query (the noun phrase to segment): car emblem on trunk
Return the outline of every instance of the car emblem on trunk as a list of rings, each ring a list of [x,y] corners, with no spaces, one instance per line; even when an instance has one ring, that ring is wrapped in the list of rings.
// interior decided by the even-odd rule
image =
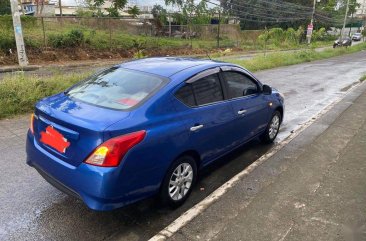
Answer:
[[[70,146],[70,142],[68,142],[66,138],[59,132],[55,129],[54,129],[52,125],[51,125],[47,127],[45,131],[40,132],[41,136],[40,141],[45,144],[55,149],[59,152],[61,153],[65,153],[67,148]]]

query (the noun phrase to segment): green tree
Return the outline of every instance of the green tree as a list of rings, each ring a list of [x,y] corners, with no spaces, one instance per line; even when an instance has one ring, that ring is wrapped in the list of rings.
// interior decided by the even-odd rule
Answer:
[[[182,14],[185,18],[187,23],[190,25],[194,23],[197,24],[202,24],[209,23],[211,18],[210,17],[210,12],[207,7],[207,2],[204,0],[202,0],[198,2],[194,0],[165,0],[166,5],[171,5],[176,6],[180,9],[181,9]]]
[[[9,2],[9,0],[0,0],[0,15],[11,14],[10,0]]]
[[[108,9],[107,10],[109,14],[109,16],[116,17],[119,15],[118,10],[122,10],[126,5],[128,0],[110,0],[111,4],[111,7]],[[96,10],[96,9],[100,10],[100,7],[104,4],[106,0],[87,0],[87,4],[88,4],[90,9],[92,10]],[[99,15],[98,13],[97,15]]]
[[[179,12],[176,12],[172,14],[172,18],[175,19],[172,21],[178,25],[183,25],[187,24],[187,23],[186,19],[187,20],[183,14]]]
[[[110,17],[118,17],[119,15],[118,9],[115,8],[115,7],[111,7],[107,9],[108,15]]]
[[[128,11],[127,9],[128,14],[129,14],[134,18],[135,18],[140,14],[140,10],[136,5],[132,7],[129,7]]]
[[[166,8],[165,10],[163,6],[156,4],[152,7],[151,13],[153,16],[155,25],[159,31],[162,27],[167,21],[167,13]]]

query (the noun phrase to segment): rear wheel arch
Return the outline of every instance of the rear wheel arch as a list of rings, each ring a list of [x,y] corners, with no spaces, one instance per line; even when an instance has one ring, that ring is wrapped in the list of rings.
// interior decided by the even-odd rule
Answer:
[[[195,161],[197,169],[197,171],[198,173],[201,166],[201,158],[199,154],[196,150],[187,150],[181,153],[171,160],[170,161],[169,165],[167,165],[167,167],[163,176],[162,180],[163,181],[168,171],[177,159],[184,156],[188,156],[192,157]],[[162,182],[160,184],[160,190],[161,188]]]
[[[196,162],[197,170],[199,170],[201,163],[201,158],[199,154],[196,150],[188,150],[186,151],[185,151],[178,155],[173,161],[181,157],[182,156],[192,156],[190,157],[194,158],[195,162]]]
[[[199,160],[199,155],[197,151],[191,150],[183,152],[174,159],[170,164],[164,175],[164,177],[160,185],[159,192],[159,196],[162,203],[170,206],[174,208],[178,207],[184,203],[189,196],[196,181],[198,176]],[[179,194],[183,190],[187,190],[182,188],[182,179],[184,184],[185,185],[189,185],[185,183],[185,177],[182,178],[179,174],[174,177],[179,179],[172,180],[177,184],[171,183],[171,179],[173,178],[173,174],[178,166],[187,164],[191,167],[192,175],[192,181],[188,181],[190,188],[187,193],[184,193],[185,196],[181,197],[181,199],[174,199],[175,193],[172,198],[171,191],[175,192],[178,190]],[[169,190],[174,187],[176,189]]]

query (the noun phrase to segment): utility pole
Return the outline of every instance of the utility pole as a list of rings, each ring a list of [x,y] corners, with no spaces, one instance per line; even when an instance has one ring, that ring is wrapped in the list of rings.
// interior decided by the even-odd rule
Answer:
[[[167,18],[167,19],[169,23],[169,37],[171,37],[172,33],[172,28],[171,23],[173,19],[170,14],[169,14]]]
[[[353,13],[352,11],[351,17],[351,21],[349,29],[349,37],[351,34],[353,22]]]
[[[16,44],[18,57],[18,62],[21,67],[24,67],[28,65],[28,60],[26,55],[24,42],[21,24],[20,15],[18,8],[18,1],[16,0],[10,0],[11,6],[13,24],[15,37]]]
[[[350,0],[347,0],[346,10],[344,20],[342,29],[340,33],[340,41],[342,41],[343,37],[343,32],[344,32],[347,19],[349,8],[349,4]]]
[[[310,26],[312,26],[310,30],[309,25],[307,29],[307,34],[308,44],[310,44],[311,40],[314,21],[314,17],[316,8],[316,1],[318,0],[314,0],[313,4],[313,8],[311,20]]]
[[[63,18],[62,8],[62,4],[61,0],[59,0],[59,7],[60,19],[61,25],[63,25],[63,21],[62,16]]]
[[[220,48],[220,29],[221,15],[221,11],[219,10],[218,22],[217,37],[217,48]]]
[[[363,27],[362,32],[361,31],[363,37],[363,41],[365,41],[366,29],[366,9],[364,4],[363,6],[363,12],[362,10],[363,15],[364,23]]]

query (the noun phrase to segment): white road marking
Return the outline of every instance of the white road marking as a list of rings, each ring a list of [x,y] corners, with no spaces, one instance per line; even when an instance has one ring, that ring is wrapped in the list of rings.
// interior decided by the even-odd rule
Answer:
[[[359,83],[358,85],[354,85],[346,92],[341,96],[337,98],[305,123],[286,137],[281,142],[276,144],[270,151],[263,155],[244,170],[237,174],[232,178],[221,186],[200,202],[188,210],[166,227],[153,237],[148,240],[150,241],[163,241],[172,236],[179,230],[200,214],[223,195],[240,180],[252,172],[255,168],[259,166],[275,154],[291,141],[313,123],[321,116],[328,112],[332,107],[338,103],[352,90],[363,83]]]
[[[292,229],[294,225],[293,221],[290,226],[287,230],[285,234],[281,237],[282,238],[278,240],[280,241],[284,241],[285,239]]]

